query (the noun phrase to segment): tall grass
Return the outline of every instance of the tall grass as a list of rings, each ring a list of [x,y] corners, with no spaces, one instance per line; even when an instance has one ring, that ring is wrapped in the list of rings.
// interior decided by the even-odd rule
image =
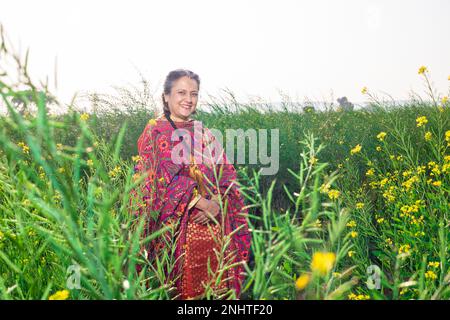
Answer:
[[[405,105],[389,108],[370,92],[371,109],[351,111],[296,112],[287,107],[280,111],[268,110],[262,114],[255,105],[241,105],[232,98],[228,103],[213,103],[212,112],[198,111],[197,118],[210,128],[256,128],[280,128],[280,172],[275,176],[260,176],[258,165],[239,166],[240,185],[248,206],[252,240],[252,256],[246,268],[247,275],[242,298],[259,299],[445,299],[450,298],[449,237],[450,109],[445,97],[436,96],[425,71],[420,74],[430,89],[431,103],[416,99]],[[118,97],[97,98],[98,113],[81,114],[73,108],[65,115],[55,116],[48,113],[48,98],[52,97],[45,87],[34,85],[27,72],[26,59],[11,54],[3,39],[0,58],[13,56],[19,75],[16,82],[12,81],[8,70],[0,70],[0,94],[9,114],[0,118],[0,298],[5,299],[47,299],[58,291],[69,289],[71,299],[176,299],[175,281],[166,275],[174,266],[174,244],[169,245],[161,256],[155,257],[141,249],[152,240],[171,231],[166,228],[149,235],[145,231],[146,217],[138,218],[130,214],[129,195],[145,178],[135,176],[133,158],[136,153],[136,142],[146,122],[155,115],[155,102],[144,91],[140,97],[133,99],[133,91],[121,90]],[[233,292],[222,295],[214,291],[214,282],[206,287],[206,298],[234,298]],[[17,112],[12,100],[36,106],[37,113]],[[229,268],[222,251],[219,273]],[[79,268],[80,286],[73,287],[74,273]],[[128,105],[128,110],[118,109],[119,105]],[[137,273],[137,264],[144,269]],[[220,273],[213,280],[220,281]]]

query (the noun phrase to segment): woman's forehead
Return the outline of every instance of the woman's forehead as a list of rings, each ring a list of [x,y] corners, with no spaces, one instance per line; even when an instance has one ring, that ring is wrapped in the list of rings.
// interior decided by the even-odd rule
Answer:
[[[182,77],[174,82],[172,88],[175,89],[182,89],[194,91],[198,91],[198,85],[196,81],[187,77]]]

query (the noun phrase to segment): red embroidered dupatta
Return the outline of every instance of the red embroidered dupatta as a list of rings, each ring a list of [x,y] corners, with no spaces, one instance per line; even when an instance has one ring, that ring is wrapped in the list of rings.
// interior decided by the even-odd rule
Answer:
[[[198,192],[199,185],[189,174],[189,165],[174,163],[171,158],[172,150],[181,141],[172,141],[171,137],[174,130],[167,120],[157,120],[155,124],[148,124],[138,140],[138,149],[141,160],[135,168],[135,172],[147,175],[142,186],[140,195],[133,191],[131,199],[134,205],[136,215],[145,215],[149,217],[145,232],[150,233],[165,225],[173,226],[174,234],[166,233],[165,239],[175,243],[175,255],[176,263],[170,277],[175,279],[180,299],[200,298],[204,290],[204,284],[209,281],[213,284],[212,274],[208,273],[208,269],[215,271],[224,266],[216,259],[215,250],[220,251],[222,245],[214,240],[237,231],[231,235],[231,240],[224,253],[230,262],[237,264],[221,276],[222,282],[214,289],[234,289],[238,298],[244,277],[242,262],[247,262],[250,246],[250,236],[246,219],[247,211],[244,207],[244,202],[236,182],[236,172],[232,164],[228,163],[223,153],[222,163],[211,166],[206,163],[197,164],[198,169],[202,172],[208,192],[204,197],[209,199],[220,194],[227,213],[221,212],[220,224],[210,223],[206,226],[193,223],[191,219],[199,210],[194,207],[190,209],[189,204]],[[151,257],[156,254],[168,243],[160,239],[153,242],[147,249]],[[176,122],[177,128],[185,129],[194,140],[194,121]],[[204,143],[215,139],[208,129],[202,136],[202,147],[207,147]]]

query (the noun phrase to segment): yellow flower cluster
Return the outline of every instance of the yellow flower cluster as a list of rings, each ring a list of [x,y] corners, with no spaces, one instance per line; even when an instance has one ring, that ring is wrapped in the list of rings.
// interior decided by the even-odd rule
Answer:
[[[421,66],[418,71],[418,74],[421,75],[426,73],[427,71],[428,73],[428,70],[426,66]]]
[[[333,268],[336,258],[335,253],[329,252],[315,252],[313,255],[310,267],[313,273],[322,276],[326,276]],[[302,290],[306,288],[309,283],[311,279],[311,275],[306,273],[297,278],[295,282],[295,286],[297,290]]]
[[[319,189],[320,192],[323,193],[328,193],[330,190],[330,186],[331,188],[330,184],[326,183],[325,183],[321,185]]]
[[[382,224],[385,220],[384,218],[377,218],[377,220],[376,220],[378,224]]]
[[[346,225],[348,227],[353,228],[357,226],[356,222],[353,220],[349,221]]]
[[[356,204],[356,208],[358,209],[362,209],[364,207],[364,203],[359,202],[357,203]]]
[[[445,139],[447,142],[448,143],[447,146],[450,146],[450,130],[447,130],[445,133]]]
[[[351,231],[353,232],[350,232],[350,235],[352,238],[356,238],[358,236],[358,232],[355,231]]]
[[[366,176],[374,176],[374,172],[375,173],[373,169],[371,168],[366,172]]]
[[[320,219],[317,219],[315,222],[314,226],[317,228],[321,228],[322,227],[322,223]]]
[[[361,89],[361,93],[363,94],[367,94],[368,90],[366,86],[365,86]]]
[[[420,174],[425,173],[426,166],[418,166],[416,170],[417,174]]]
[[[121,170],[119,166],[116,166],[115,168],[108,173],[109,177],[114,178],[119,174],[120,174]]]
[[[157,123],[155,119],[151,119],[148,121],[148,125],[149,124],[152,126],[156,125],[156,123]]]
[[[41,180],[45,179],[46,174],[45,173],[44,168],[41,166],[40,165],[38,169],[39,177]]]
[[[410,245],[408,244],[404,244],[406,245],[401,245],[399,249],[399,254],[404,253],[409,253],[411,249]]]
[[[419,179],[418,177],[414,175],[415,176],[413,176],[407,180],[402,183],[402,186],[407,190],[405,191],[409,191],[412,187],[414,183],[419,181]]]
[[[330,191],[329,189],[328,195],[331,200],[337,199],[340,195],[340,191],[335,189],[331,189]]]
[[[443,96],[441,100],[441,102],[443,105],[447,103],[448,101],[448,97],[447,96]]]
[[[395,193],[395,188],[394,186],[390,186],[389,189],[384,192],[383,192],[382,196],[390,202],[394,202],[396,198]]]
[[[80,115],[80,120],[85,122],[86,121],[88,120],[90,116],[88,115],[90,114],[84,113]]]
[[[436,261],[434,262],[430,262],[428,263],[428,267],[437,268],[440,266],[440,262]]]
[[[138,155],[136,156],[132,156],[132,161],[134,162],[138,162],[142,160],[142,158]]]
[[[327,275],[329,271],[330,272],[334,265],[336,258],[336,257],[335,253],[331,252],[315,252],[312,259],[311,266],[311,270],[314,272],[319,274],[323,276]]]
[[[67,290],[61,290],[63,291],[58,291],[49,297],[49,300],[64,300],[68,299],[69,295],[69,291]]]
[[[351,148],[350,154],[353,155],[359,153],[361,151],[362,147],[360,144],[357,144],[352,150]]]
[[[351,250],[349,251],[348,252],[348,256],[351,257],[355,254],[355,251]]]
[[[351,293],[348,295],[348,299],[351,300],[369,300],[370,298],[370,296],[368,295],[359,294],[357,295],[353,293]]]
[[[428,124],[428,118],[427,120],[426,116],[421,116],[416,119],[417,127],[419,127],[424,126],[427,122]]]
[[[88,159],[87,162],[87,164],[89,167],[93,167],[94,163],[92,159]]]
[[[381,132],[377,135],[377,139],[380,141],[384,141],[385,138],[387,134],[386,132]]]
[[[313,156],[313,157],[310,158],[309,161],[310,164],[313,165],[316,163],[317,163],[318,159],[317,158]]]
[[[22,148],[23,153],[28,154],[29,154],[29,148],[24,142],[20,142],[19,141],[18,146]]]
[[[425,278],[430,280],[434,280],[437,279],[437,276],[435,272],[431,270],[428,270],[425,274]]]
[[[303,290],[308,284],[310,280],[310,275],[306,274],[304,274],[297,278],[295,285],[297,290]]]
[[[424,136],[424,137],[426,141],[430,141],[432,138],[432,133],[429,131],[427,131]]]

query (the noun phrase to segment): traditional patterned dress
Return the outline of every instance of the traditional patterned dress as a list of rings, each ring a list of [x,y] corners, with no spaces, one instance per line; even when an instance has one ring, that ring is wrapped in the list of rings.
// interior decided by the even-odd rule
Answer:
[[[146,231],[147,235],[163,226],[171,226],[173,232],[169,232],[151,243],[147,249],[152,257],[172,242],[175,246],[175,266],[169,275],[169,279],[174,279],[180,299],[193,299],[201,297],[205,291],[205,286],[211,287],[217,293],[234,289],[238,298],[245,275],[242,264],[248,260],[250,237],[246,217],[247,213],[239,188],[236,184],[236,172],[232,164],[229,164],[223,151],[217,158],[223,161],[219,164],[204,160],[192,166],[192,162],[179,164],[172,160],[172,151],[181,141],[172,141],[173,128],[167,120],[159,119],[147,125],[138,141],[138,149],[141,159],[134,171],[147,177],[139,192],[133,190],[131,199],[135,214],[148,216]],[[218,201],[222,200],[224,210],[216,217],[218,224],[212,221],[205,225],[196,223],[191,219],[200,211],[194,206],[201,196]],[[216,138],[206,129],[202,130],[200,136],[194,133],[200,122],[191,120],[176,123],[177,128],[182,129],[192,139],[183,139],[198,142],[200,137],[200,151],[211,150],[210,143]],[[235,265],[230,268],[223,268],[231,264]]]

